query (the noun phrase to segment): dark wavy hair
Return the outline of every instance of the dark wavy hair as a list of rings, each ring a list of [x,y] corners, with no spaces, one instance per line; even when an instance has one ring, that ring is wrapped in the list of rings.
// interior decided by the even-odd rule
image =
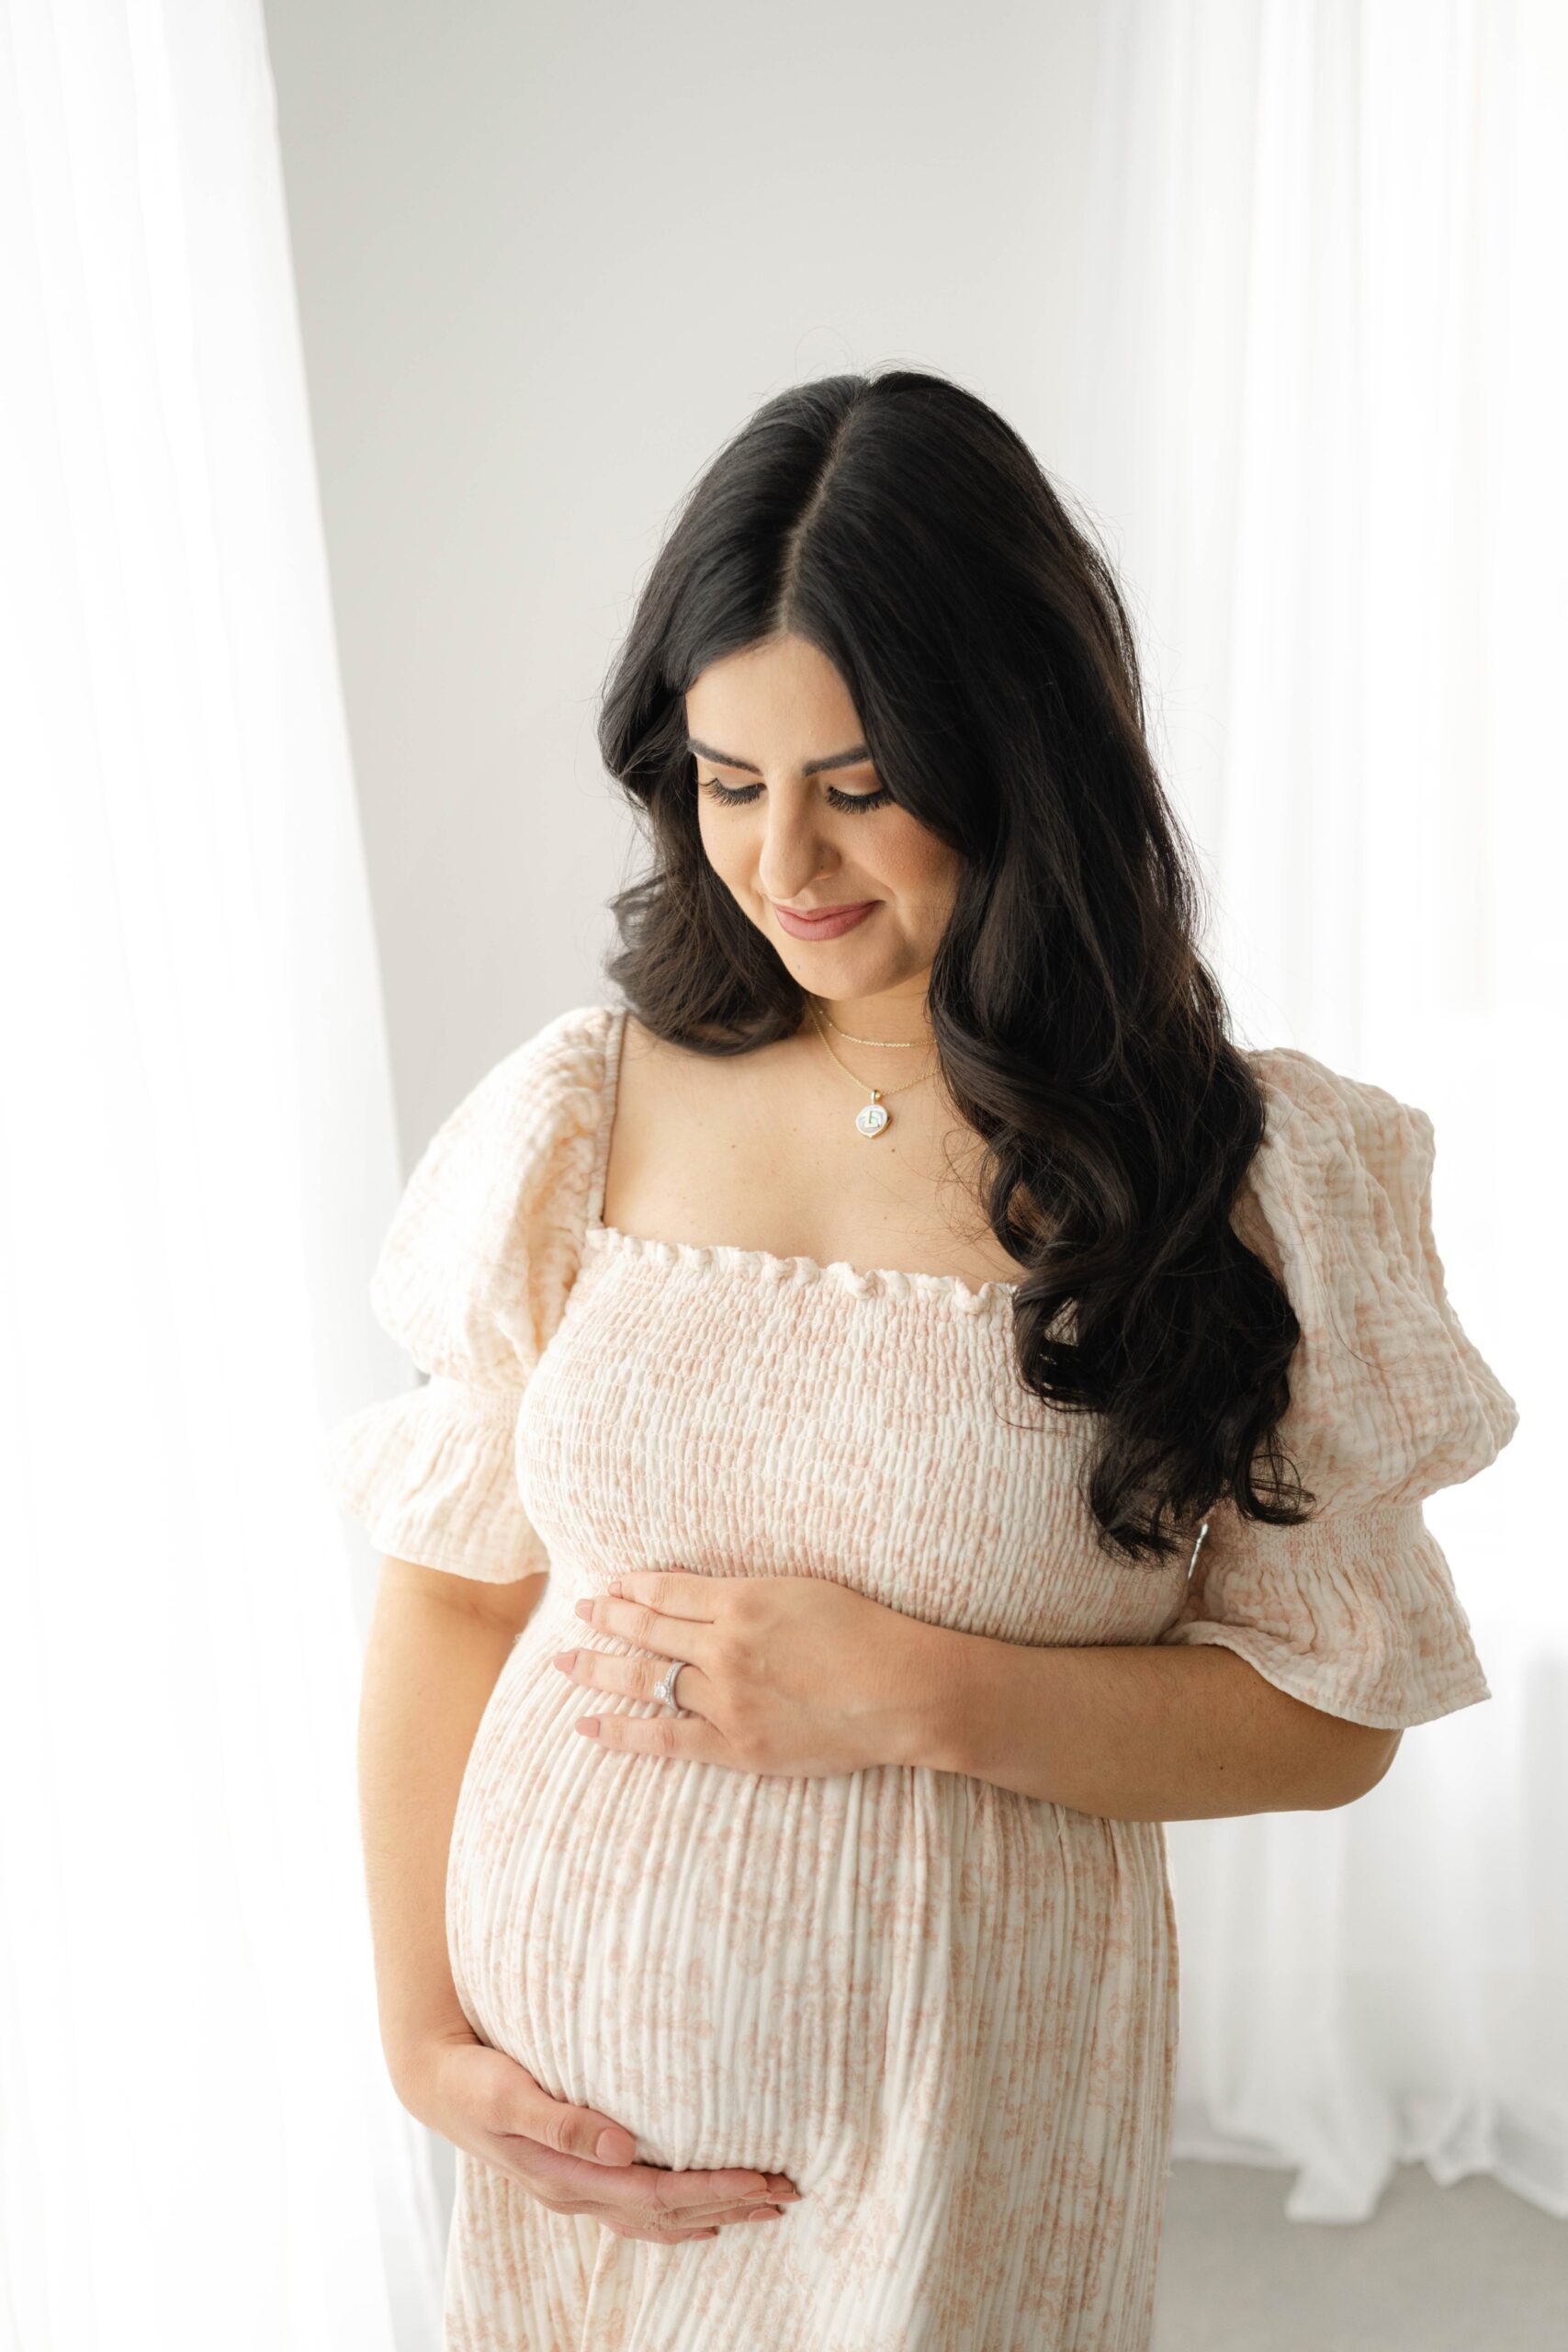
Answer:
[[[707,664],[779,634],[807,639],[838,668],[883,786],[962,858],[956,898],[931,968],[926,1006],[948,1092],[985,1147],[979,1198],[992,1233],[1026,1273],[1015,1291],[1012,1334],[1018,1378],[1055,1409],[1099,1414],[1104,1432],[1084,1489],[1105,1550],[1165,1558],[1218,1500],[1270,1524],[1299,1524],[1310,1504],[1278,1440],[1300,1328],[1283,1287],[1232,1229],[1232,1204],[1266,1130],[1262,1086],[1227,1032],[1223,995],[1194,944],[1201,904],[1196,866],[1150,757],[1132,629],[1109,562],[1020,436],[976,395],[932,373],[900,370],[825,377],[771,398],[724,447],[688,494],[651,568],[603,693],[599,748],[651,842],[649,868],[611,901],[619,934],[605,972],[648,1029],[696,1053],[740,1054],[800,1029],[807,993],[716,874],[703,846],[682,696]]]

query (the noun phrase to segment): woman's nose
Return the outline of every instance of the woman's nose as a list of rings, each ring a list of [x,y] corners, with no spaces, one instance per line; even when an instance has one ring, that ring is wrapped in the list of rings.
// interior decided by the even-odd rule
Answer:
[[[819,877],[830,872],[835,862],[829,845],[823,841],[809,810],[793,816],[776,804],[769,809],[758,861],[758,879],[765,894],[774,900],[790,903]]]

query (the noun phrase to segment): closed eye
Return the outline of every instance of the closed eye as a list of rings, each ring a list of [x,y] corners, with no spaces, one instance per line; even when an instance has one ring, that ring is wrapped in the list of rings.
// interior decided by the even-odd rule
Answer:
[[[867,794],[850,794],[834,786],[826,788],[826,797],[830,806],[846,810],[861,811],[886,806],[894,797],[885,785]],[[727,787],[716,778],[701,778],[701,786],[721,806],[737,806],[748,804],[754,800],[763,788],[761,783],[739,788]]]

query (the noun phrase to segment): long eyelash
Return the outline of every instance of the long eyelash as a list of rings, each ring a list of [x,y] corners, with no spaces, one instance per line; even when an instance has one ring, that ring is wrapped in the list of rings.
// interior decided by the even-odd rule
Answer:
[[[850,811],[868,810],[887,805],[893,798],[890,789],[884,785],[873,793],[864,795],[847,794],[831,786],[827,788],[827,797],[831,806]],[[741,788],[727,787],[714,778],[700,779],[702,787],[722,805],[735,806],[747,804],[753,800],[762,788],[760,784]]]
[[[724,786],[716,778],[699,779],[703,789],[706,791],[717,801],[724,805],[742,805],[754,799],[761,788],[761,785],[741,788],[730,788]]]

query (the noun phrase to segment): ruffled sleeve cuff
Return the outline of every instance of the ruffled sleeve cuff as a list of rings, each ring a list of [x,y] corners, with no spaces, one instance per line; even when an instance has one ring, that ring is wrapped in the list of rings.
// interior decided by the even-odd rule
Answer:
[[[328,1431],[328,1482],[340,1503],[366,1527],[376,1548],[385,1555],[481,1581],[506,1582],[548,1570],[548,1554],[525,1512],[513,1458],[521,1390],[434,1374],[423,1386],[360,1408]]]
[[[558,1015],[488,1070],[445,1118],[417,1159],[382,1243],[368,1289],[374,1318],[428,1377],[424,1385],[363,1406],[327,1432],[328,1476],[333,1492],[384,1554],[479,1581],[502,1583],[549,1571],[548,1549],[527,1518],[518,1476],[518,1418],[526,1385],[558,1324],[579,1266],[588,1190],[599,1162],[613,1009],[585,1004]]]
[[[1294,1049],[1274,1048],[1256,1057],[1268,1106],[1267,1134],[1236,1202],[1236,1230],[1283,1284],[1301,1327],[1280,1434],[1285,1453],[1314,1499],[1307,1521],[1286,1527],[1245,1518],[1228,1498],[1213,1509],[1181,1608],[1161,1640],[1229,1646],[1280,1689],[1326,1713],[1380,1729],[1408,1728],[1491,1697],[1445,1555],[1424,1521],[1424,1499],[1481,1473],[1512,1438],[1518,1408],[1465,1330],[1449,1299],[1432,1225],[1433,1125],[1426,1113]]]
[[[1232,1648],[1274,1686],[1329,1714],[1383,1730],[1411,1728],[1492,1697],[1443,1553],[1427,1527],[1419,1503],[1337,1511],[1289,1529],[1242,1521],[1228,1507],[1213,1513],[1181,1614],[1159,1638],[1166,1644],[1217,1645]]]

